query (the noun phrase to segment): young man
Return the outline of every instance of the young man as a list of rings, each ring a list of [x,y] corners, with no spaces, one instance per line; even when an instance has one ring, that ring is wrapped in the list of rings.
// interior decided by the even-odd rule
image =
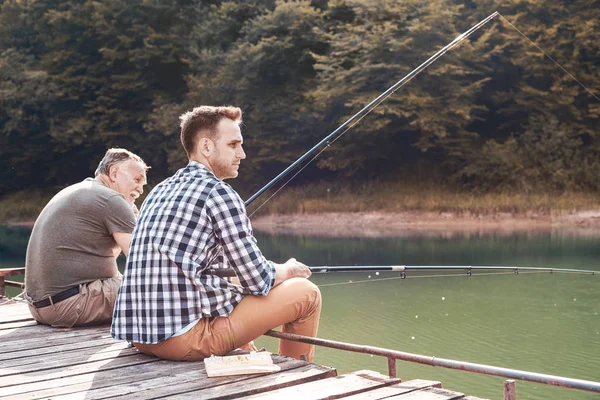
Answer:
[[[318,288],[307,279],[310,275],[309,267],[293,259],[279,265],[266,260],[257,246],[243,202],[237,193],[222,180],[237,177],[240,163],[246,156],[242,147],[243,139],[240,129],[241,113],[240,108],[200,106],[181,116],[181,140],[189,158],[189,164],[155,187],[143,204],[133,238],[122,284],[117,298],[111,333],[117,339],[131,341],[141,352],[172,360],[200,360],[212,355],[223,355],[238,347],[242,347],[268,330],[282,325],[284,332],[316,336],[321,308],[321,296]],[[290,341],[281,341],[278,353],[299,359],[314,360],[314,346]],[[219,276],[214,270],[232,267],[239,279],[239,285]]]
[[[25,278],[26,297],[32,315],[39,323],[59,327],[68,327],[104,323],[111,321],[116,296],[121,280],[116,260],[121,251],[127,255],[137,211],[134,201],[143,193],[143,187],[146,183],[146,165],[140,157],[124,149],[109,149],[99,165],[94,179],[90,178],[66,188],[53,197],[37,218],[27,247]]]

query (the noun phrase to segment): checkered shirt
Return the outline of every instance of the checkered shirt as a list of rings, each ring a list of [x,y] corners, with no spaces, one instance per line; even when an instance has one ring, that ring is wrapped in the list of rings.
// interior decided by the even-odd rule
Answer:
[[[191,160],[188,165],[153,189],[144,202],[133,234],[122,283],[117,298],[113,316],[111,334],[114,338],[139,343],[156,343],[167,339],[194,320],[206,317],[228,316],[245,295],[267,295],[274,283],[275,271],[273,264],[265,259],[258,247],[242,200],[230,186],[217,178],[207,167]],[[208,271],[219,268],[233,268],[240,280],[241,286],[232,284],[229,279],[218,277]]]

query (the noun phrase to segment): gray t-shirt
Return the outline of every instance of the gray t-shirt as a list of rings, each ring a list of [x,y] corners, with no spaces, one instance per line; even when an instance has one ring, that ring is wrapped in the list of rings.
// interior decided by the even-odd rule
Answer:
[[[36,301],[78,285],[100,279],[115,277],[118,273],[115,252],[118,248],[112,233],[132,233],[135,223],[135,217],[131,207],[121,194],[91,178],[65,188],[52,198],[42,211],[35,223],[28,245],[26,259],[25,286],[28,296]]]

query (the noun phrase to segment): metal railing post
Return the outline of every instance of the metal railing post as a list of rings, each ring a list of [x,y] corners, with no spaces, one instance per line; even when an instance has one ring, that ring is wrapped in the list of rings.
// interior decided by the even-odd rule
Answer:
[[[515,380],[506,380],[504,383],[504,400],[517,400],[516,389],[516,384]]]
[[[391,377],[397,378],[396,364],[396,360],[392,357],[389,357],[387,358],[388,362],[388,375]]]

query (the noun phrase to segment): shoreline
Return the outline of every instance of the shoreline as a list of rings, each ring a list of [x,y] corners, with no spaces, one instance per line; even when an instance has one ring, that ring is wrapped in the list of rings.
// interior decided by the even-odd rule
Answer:
[[[296,235],[330,237],[382,237],[420,235],[463,234],[479,234],[490,233],[501,234],[550,232],[558,230],[580,234],[600,235],[600,210],[589,210],[569,213],[547,214],[530,213],[523,215],[516,215],[508,213],[498,213],[486,215],[460,214],[445,212],[397,212],[373,211],[349,213],[333,212],[302,214],[286,214],[258,216],[252,219],[252,226],[255,231],[272,235]]]
[[[293,235],[327,237],[389,237],[394,236],[460,234],[483,234],[487,233],[502,234],[551,232],[557,230],[582,234],[600,235],[600,209],[582,211],[553,213],[548,214],[530,213],[517,215],[509,213],[498,213],[481,215],[444,212],[418,212],[414,211],[402,212],[371,211],[357,212],[334,212],[260,215],[251,219],[254,231],[271,235]],[[6,226],[32,228],[35,221],[6,222]]]

